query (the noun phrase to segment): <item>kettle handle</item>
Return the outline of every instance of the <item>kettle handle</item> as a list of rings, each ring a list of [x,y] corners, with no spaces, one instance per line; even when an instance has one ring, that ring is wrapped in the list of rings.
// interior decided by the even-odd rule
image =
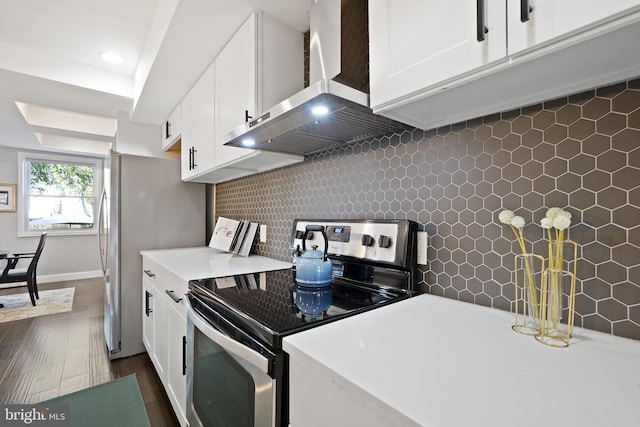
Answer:
[[[325,227],[321,225],[307,225],[303,236],[302,243],[302,248],[304,252],[306,249],[305,241],[308,233],[314,231],[320,231],[324,239],[324,244],[325,244],[323,257],[323,261],[326,261],[328,256],[328,239],[325,231]]]

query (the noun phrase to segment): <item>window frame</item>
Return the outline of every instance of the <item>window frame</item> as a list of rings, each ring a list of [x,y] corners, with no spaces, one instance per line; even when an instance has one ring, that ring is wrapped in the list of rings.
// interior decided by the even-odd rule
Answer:
[[[46,232],[50,235],[97,235],[98,231],[99,209],[99,204],[102,190],[103,160],[100,158],[74,155],[31,152],[18,152],[18,169],[20,172],[19,182],[20,186],[18,193],[19,202],[17,207],[18,213],[18,237],[28,237],[39,236],[42,232]],[[93,196],[94,210],[93,215],[94,219],[92,228],[64,229],[51,229],[29,230],[29,214],[30,180],[29,169],[26,165],[27,162],[36,162],[69,163],[86,165],[94,167],[93,182]]]

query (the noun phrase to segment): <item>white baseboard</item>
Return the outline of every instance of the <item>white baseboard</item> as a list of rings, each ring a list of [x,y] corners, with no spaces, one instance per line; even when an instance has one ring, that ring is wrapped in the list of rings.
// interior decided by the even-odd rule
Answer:
[[[90,271],[69,273],[46,275],[37,275],[37,283],[45,283],[65,281],[86,279],[91,278],[102,277],[102,270],[97,270],[95,271]]]

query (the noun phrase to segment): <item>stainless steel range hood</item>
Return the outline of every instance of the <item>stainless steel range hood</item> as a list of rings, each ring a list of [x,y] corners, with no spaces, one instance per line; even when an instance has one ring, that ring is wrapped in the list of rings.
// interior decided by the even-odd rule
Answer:
[[[313,0],[311,8],[310,55],[310,79],[312,83],[305,89],[273,107],[256,118],[235,129],[224,137],[225,145],[264,150],[309,155],[343,145],[409,128],[409,126],[385,117],[373,114],[369,106],[369,94],[361,89],[368,89],[368,45],[366,0]]]

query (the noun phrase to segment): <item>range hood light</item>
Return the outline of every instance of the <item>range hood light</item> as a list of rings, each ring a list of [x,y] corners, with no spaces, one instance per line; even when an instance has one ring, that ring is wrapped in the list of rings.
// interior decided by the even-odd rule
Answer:
[[[242,145],[247,147],[251,147],[255,145],[255,140],[250,138],[246,138],[242,140]]]
[[[316,116],[323,116],[329,113],[329,108],[323,105],[319,105],[312,108],[312,113]]]

